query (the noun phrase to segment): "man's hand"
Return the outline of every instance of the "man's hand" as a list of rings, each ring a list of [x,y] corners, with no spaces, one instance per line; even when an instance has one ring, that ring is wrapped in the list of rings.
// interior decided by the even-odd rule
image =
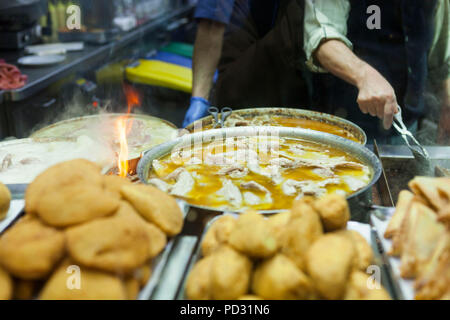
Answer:
[[[209,102],[205,99],[201,97],[192,97],[190,101],[190,106],[187,112],[186,113],[183,123],[183,127],[185,127],[191,123],[207,115],[209,106],[210,106]]]
[[[441,108],[438,131],[438,138],[437,143],[444,145],[450,145],[450,78],[443,82],[442,90],[443,90],[441,97],[442,101]]]
[[[377,71],[366,63],[360,71],[360,74],[357,78],[356,86],[358,87],[359,91],[357,102],[361,111],[365,114],[369,113],[372,116],[376,116],[383,120],[383,125],[385,129],[389,129],[392,124],[394,115],[397,111],[397,102],[394,90],[387,80]]]

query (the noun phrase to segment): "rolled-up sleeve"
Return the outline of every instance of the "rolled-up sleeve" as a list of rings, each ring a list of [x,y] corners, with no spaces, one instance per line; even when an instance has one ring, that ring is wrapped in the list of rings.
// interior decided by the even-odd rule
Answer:
[[[194,14],[194,18],[200,18],[207,19],[226,24],[229,24],[234,4],[234,0],[199,0]]]
[[[435,25],[433,42],[428,56],[429,78],[432,83],[438,83],[449,78],[450,76],[450,34],[449,30],[450,26],[450,5],[448,0],[439,0],[435,16]]]
[[[327,72],[314,60],[314,52],[325,39],[334,39],[342,41],[345,44],[352,50],[352,44],[346,36],[347,34],[347,21],[350,9],[350,4],[348,0],[305,0],[304,33],[304,49],[307,59],[306,63],[309,69],[314,72]]]

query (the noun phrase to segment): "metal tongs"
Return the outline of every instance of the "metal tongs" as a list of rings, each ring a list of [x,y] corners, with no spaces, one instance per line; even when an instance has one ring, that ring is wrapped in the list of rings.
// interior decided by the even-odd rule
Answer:
[[[231,115],[232,111],[232,109],[228,107],[225,107],[220,110],[220,114],[221,116],[219,120],[219,109],[216,107],[210,107],[208,110],[209,114],[213,116],[214,120],[214,123],[213,128],[215,128],[220,125],[221,129],[224,125],[225,120]]]
[[[394,128],[398,131],[404,140],[416,159],[419,158],[423,160],[429,161],[430,159],[429,155],[425,148],[420,144],[414,136],[407,128],[403,122],[402,117],[402,113],[401,109],[399,105],[397,105],[399,111],[394,115],[393,124]]]

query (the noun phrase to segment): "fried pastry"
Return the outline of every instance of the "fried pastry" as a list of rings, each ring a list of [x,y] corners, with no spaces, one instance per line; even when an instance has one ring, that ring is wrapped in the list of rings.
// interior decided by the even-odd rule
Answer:
[[[350,275],[347,287],[345,292],[344,299],[347,300],[390,300],[390,296],[386,291],[380,284],[369,287],[369,275],[361,271],[353,271]]]
[[[407,236],[409,234],[410,230],[414,224],[417,217],[417,211],[418,213],[417,206],[419,205],[423,205],[422,203],[417,201],[413,200],[402,221],[399,228],[398,232],[394,234],[391,247],[387,254],[398,257],[402,254],[404,246],[406,242]]]
[[[399,194],[397,203],[396,208],[394,214],[390,220],[384,235],[385,238],[392,238],[395,234],[399,232],[401,224],[411,204],[414,197],[413,193],[406,190],[402,190]]]
[[[212,298],[215,300],[234,300],[247,293],[249,288],[252,267],[252,263],[249,258],[228,246],[223,246],[212,255],[213,259],[211,269],[211,284]]]
[[[123,186],[128,186],[133,184],[127,179],[119,176],[113,175],[106,175],[102,177],[103,183],[103,187],[106,191],[110,193],[117,198],[120,199],[122,198],[120,191]]]
[[[55,271],[45,285],[40,293],[39,298],[43,300],[123,300],[127,299],[125,286],[119,277],[111,274],[78,266],[73,262],[66,259]],[[75,268],[70,269],[71,265]]]
[[[65,240],[64,233],[53,228],[43,224],[37,219],[33,217],[25,216],[3,234],[0,238],[0,263],[8,272],[17,277],[23,279],[39,279],[44,277],[51,272],[54,266],[63,256],[65,249]]]
[[[305,196],[300,199],[294,201],[290,211],[291,213],[290,215],[292,219],[298,217],[302,216],[304,214],[314,214],[314,213],[318,214],[318,213],[314,207],[315,198],[311,196]]]
[[[410,209],[417,212],[413,223],[406,234],[404,245],[401,257],[400,273],[402,277],[410,278],[411,277],[415,277],[420,272],[424,265],[430,258],[441,236],[443,236],[445,232],[445,226],[437,221],[436,214],[431,209],[420,203],[415,203],[414,208]]]
[[[281,247],[281,252],[284,254],[294,262],[298,268],[304,271],[306,267],[306,255],[309,248],[313,242],[320,238],[323,234],[322,225],[319,217],[315,210],[311,210],[307,209],[302,211],[301,214],[295,215],[297,216],[292,215],[291,219],[285,227],[283,233]]]
[[[93,186],[102,187],[102,177],[100,174],[101,168],[96,164],[87,160],[81,159],[76,159],[57,164],[51,167],[40,174],[36,178],[27,188],[25,195],[25,211],[31,214],[36,213],[38,205],[43,195],[57,191],[62,187],[80,183]]]
[[[229,244],[234,248],[244,254],[254,258],[263,258],[272,256],[278,250],[279,246],[270,226],[266,219],[255,211],[249,211],[241,215],[240,215],[236,222],[234,227],[229,236]]]
[[[350,212],[347,201],[343,196],[336,194],[331,194],[323,197],[319,199],[314,202],[314,207],[319,214],[323,225],[326,232],[328,232],[340,229],[345,229],[347,223],[350,218]]]
[[[352,268],[352,264],[354,260],[355,252],[352,242],[346,238],[336,234],[326,234],[313,243],[309,249],[307,255],[307,271],[313,282],[315,287],[324,298],[333,300],[342,298],[345,292],[348,277]]]
[[[134,271],[133,275],[135,279],[137,279],[139,282],[140,287],[144,287],[146,285],[150,278],[152,274],[152,270],[150,266],[150,263],[145,263],[143,266]]]
[[[356,270],[366,271],[367,267],[370,266],[373,260],[373,251],[371,247],[364,237],[358,232],[353,230],[342,230],[336,233],[336,234],[344,236],[352,242],[354,246],[355,251],[355,255],[353,264]]]
[[[169,236],[173,236],[181,232],[183,225],[183,215],[179,206],[174,198],[154,187],[145,185],[133,185],[122,187],[121,192],[122,196],[136,209],[136,211],[148,221],[153,223]]]
[[[140,284],[138,280],[133,277],[129,277],[124,280],[124,285],[126,293],[127,299],[130,300],[136,300],[136,299],[138,296],[140,288]]]
[[[8,212],[10,206],[11,198],[11,194],[9,190],[5,185],[0,182],[0,220],[4,219],[6,216]]]
[[[68,252],[74,261],[86,267],[99,269],[105,271],[121,273],[128,273],[142,265],[149,259],[150,253],[148,236],[142,224],[131,218],[112,216],[114,217],[100,218],[82,225],[69,228],[66,232]]]
[[[214,254],[206,257],[197,262],[192,269],[188,276],[186,284],[186,297],[190,300],[212,300],[212,291],[211,272],[214,258]]]
[[[255,294],[263,299],[278,300],[309,299],[313,298],[315,294],[311,281],[302,271],[298,269],[292,261],[283,254],[278,254],[273,257],[261,263],[255,270],[252,281],[252,289]]]
[[[167,243],[167,238],[164,232],[163,232],[157,227],[153,223],[148,222],[139,215],[129,203],[125,201],[121,201],[118,209],[115,215],[119,217],[122,217],[134,219],[143,226],[147,234],[149,242],[149,250],[150,258],[156,257],[159,253],[163,251]]]
[[[229,215],[224,215],[217,219],[211,226],[208,230],[203,239],[201,245],[202,255],[207,256],[214,252],[221,246],[228,243],[229,237],[236,224],[236,218]]]
[[[287,225],[291,218],[291,213],[290,211],[286,211],[284,212],[275,214],[271,216],[267,219],[267,221],[278,243],[282,244],[282,240],[284,233],[284,231]]]
[[[449,229],[450,225],[450,204],[448,204],[442,208],[438,213],[438,221],[442,222],[442,223],[446,224]]]
[[[12,298],[13,288],[13,282],[9,274],[0,266],[0,300],[9,300]]]
[[[408,185],[412,191],[416,194],[421,196],[427,200],[429,204],[434,210],[438,211],[447,204],[450,200],[450,178],[419,177],[416,177],[408,183]]]
[[[17,279],[14,284],[13,299],[22,300],[30,300],[34,298],[34,297],[36,286],[38,282],[36,282],[38,281]]]

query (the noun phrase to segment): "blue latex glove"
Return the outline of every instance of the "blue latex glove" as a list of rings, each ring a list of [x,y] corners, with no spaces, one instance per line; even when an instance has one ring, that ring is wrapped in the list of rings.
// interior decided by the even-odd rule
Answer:
[[[205,99],[201,97],[192,97],[190,100],[190,106],[187,112],[186,113],[183,123],[183,127],[185,127],[196,120],[206,116],[208,113],[208,108],[210,107],[210,103]]]

